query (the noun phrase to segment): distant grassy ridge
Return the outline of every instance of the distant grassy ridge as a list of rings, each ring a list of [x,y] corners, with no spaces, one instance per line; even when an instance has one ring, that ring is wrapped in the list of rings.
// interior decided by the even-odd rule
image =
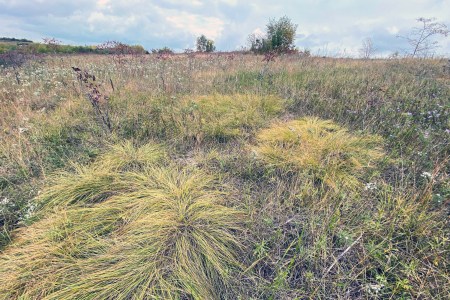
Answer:
[[[1,37],[0,40],[0,42],[9,43],[33,43],[33,41],[26,39],[9,38],[5,37]]]
[[[36,54],[85,54],[89,53],[96,54],[112,54],[117,53],[118,49],[112,47],[108,48],[102,47],[99,45],[74,45],[54,44],[38,43],[25,39],[7,38],[3,37],[0,40],[0,54],[4,54],[13,51],[19,51],[23,53]],[[126,51],[132,53],[138,53],[143,54],[147,52],[141,45],[128,45],[122,44],[127,47]]]

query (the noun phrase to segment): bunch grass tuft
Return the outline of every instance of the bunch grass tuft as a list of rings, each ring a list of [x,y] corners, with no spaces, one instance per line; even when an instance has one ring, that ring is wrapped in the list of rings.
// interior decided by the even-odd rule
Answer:
[[[374,167],[377,161],[383,158],[384,154],[382,150],[380,137],[372,135],[361,135],[353,134],[330,120],[324,120],[314,117],[306,117],[301,119],[273,125],[269,128],[261,130],[257,135],[257,145],[253,149],[263,160],[271,166],[287,171],[304,172],[311,174],[326,186],[337,191],[341,186],[351,190],[361,186],[361,177],[365,171]]]
[[[91,165],[77,170],[77,174],[60,177],[58,182],[41,196],[45,201],[44,210],[53,211],[29,227],[18,230],[17,238],[0,256],[0,275],[3,283],[0,287],[0,299],[178,299],[182,298],[203,299],[218,299],[229,292],[233,274],[242,268],[238,258],[243,248],[236,235],[243,231],[244,214],[237,210],[224,205],[228,192],[215,179],[196,169],[181,169],[170,164],[163,166],[156,164],[164,152],[157,146],[148,144],[134,149],[129,143],[115,147]]]

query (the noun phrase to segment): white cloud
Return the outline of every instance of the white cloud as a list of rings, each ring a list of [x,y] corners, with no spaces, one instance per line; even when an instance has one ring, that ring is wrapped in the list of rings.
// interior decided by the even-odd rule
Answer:
[[[174,14],[166,17],[166,19],[170,25],[179,30],[196,36],[204,34],[209,38],[213,39],[217,39],[221,34],[225,27],[225,23],[221,19],[213,17],[207,17],[199,15],[192,14],[181,12],[183,13]]]
[[[201,6],[204,4],[201,1],[197,0],[188,0],[190,1],[182,0],[167,0],[165,1],[173,5],[180,5],[185,4],[193,6]]]
[[[230,5],[234,6],[235,5],[238,3],[238,0],[219,0],[219,1],[227,4]]]
[[[98,0],[97,2],[97,6],[99,7],[103,7],[107,5],[109,5],[107,4],[111,1],[109,0]]]
[[[389,26],[391,27],[387,27],[386,29],[391,35],[395,35],[399,33],[399,29],[395,26]]]
[[[259,28],[257,28],[252,31],[252,35],[253,34],[257,36],[264,36],[265,34],[265,33],[262,29],[258,27]]]
[[[127,33],[130,27],[137,26],[138,22],[138,18],[133,15],[123,16],[106,15],[102,12],[95,11],[91,13],[87,19],[88,24],[90,32],[100,31],[101,32],[110,32],[113,30],[117,33],[122,34]]]

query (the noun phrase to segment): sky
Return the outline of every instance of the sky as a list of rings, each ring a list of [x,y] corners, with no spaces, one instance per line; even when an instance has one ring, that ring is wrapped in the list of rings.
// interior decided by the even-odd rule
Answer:
[[[38,42],[47,37],[55,38],[63,43],[82,45],[100,44],[106,41],[118,41],[130,44],[139,44],[149,50],[166,46],[178,51],[189,48],[194,48],[196,37],[202,34],[215,41],[216,48],[223,51],[236,50],[247,45],[247,36],[252,33],[264,33],[269,20],[287,16],[293,23],[298,25],[295,43],[299,49],[309,49],[313,54],[331,56],[357,56],[363,40],[368,38],[372,40],[375,50],[375,56],[387,56],[397,51],[401,54],[410,51],[407,41],[397,36],[407,36],[415,26],[421,25],[415,20],[420,17],[435,18],[437,22],[444,23],[450,28],[450,0],[256,0],[73,0],[69,1],[55,0],[0,0],[0,37],[26,38]],[[450,36],[446,38],[439,38],[440,48],[436,50],[438,55],[450,57]]]

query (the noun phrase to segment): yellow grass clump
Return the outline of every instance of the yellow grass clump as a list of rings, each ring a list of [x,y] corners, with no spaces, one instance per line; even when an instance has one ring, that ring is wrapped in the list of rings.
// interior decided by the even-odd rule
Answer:
[[[270,95],[262,96],[239,94],[231,95],[220,95],[216,94],[207,96],[200,97],[197,101],[200,106],[208,116],[206,121],[215,121],[217,122],[216,126],[220,128],[234,127],[239,126],[251,127],[259,125],[268,117],[272,117],[283,111],[283,100],[276,96]]]
[[[29,227],[17,230],[15,241],[0,254],[0,299],[217,299],[229,290],[232,274],[241,268],[238,256],[242,247],[235,235],[242,230],[243,214],[237,210],[224,205],[226,193],[213,178],[198,170],[181,169],[169,164],[165,166],[158,164],[163,152],[158,146],[148,144],[138,149],[127,143],[115,147],[90,166],[79,170],[75,175],[60,176],[59,181],[41,196],[48,211],[46,216]]]
[[[281,113],[284,108],[284,100],[276,96],[269,95],[261,96],[246,94],[223,95],[219,94],[211,94],[213,95],[202,96],[195,98],[189,98],[185,99],[185,105],[186,109],[190,108],[192,111],[192,118],[187,121],[184,125],[192,132],[206,138],[214,138],[225,139],[243,135],[246,131],[257,128],[263,125],[265,121]]]
[[[381,138],[373,135],[360,135],[352,134],[340,126],[329,120],[323,120],[313,117],[307,117],[300,119],[276,124],[257,133],[257,145],[253,149],[262,159],[270,165],[284,170],[306,172],[332,189],[337,190],[341,187],[354,188],[361,184],[360,177],[368,169],[374,167],[375,163],[383,157],[383,152],[381,146]]]
[[[77,165],[72,166],[75,172],[68,172],[66,171],[55,174],[50,178],[51,183],[43,194],[39,196],[37,200],[48,208],[49,207],[81,203],[85,204],[98,202],[116,193],[128,188],[130,183],[127,183],[120,179],[120,174],[127,171],[136,171],[143,167],[155,164],[162,161],[167,155],[163,150],[161,146],[151,143],[138,147],[134,147],[130,141],[126,141],[119,144],[111,146],[110,150],[99,157],[99,159],[88,167]]]

